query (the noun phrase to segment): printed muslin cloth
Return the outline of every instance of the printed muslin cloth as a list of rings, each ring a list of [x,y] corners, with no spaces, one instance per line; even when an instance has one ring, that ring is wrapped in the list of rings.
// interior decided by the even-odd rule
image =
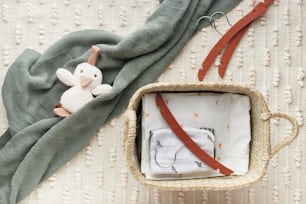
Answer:
[[[203,172],[212,171],[212,169],[196,157],[179,139],[171,129],[158,129],[151,131],[150,150],[150,162],[151,174],[157,177],[173,176],[174,177],[186,177],[199,173]],[[185,132],[189,135],[194,142],[198,144],[201,149],[202,149],[212,157],[214,157],[214,136],[212,131],[204,129],[188,127],[184,128]]]
[[[243,175],[247,173],[249,164],[249,146],[251,138],[250,109],[250,100],[248,96],[234,93],[195,92],[181,93],[172,93],[161,93],[168,107],[179,124],[183,127],[203,128],[207,127],[214,130],[215,140],[215,159],[227,167],[234,171],[233,175]],[[155,102],[155,93],[151,93],[143,95],[142,102],[142,131],[141,172],[145,175],[147,179],[160,179],[160,177],[152,174],[150,164],[150,131],[158,129],[169,128],[161,115],[159,110]],[[211,173],[198,175],[200,177],[224,176],[216,171],[211,171]]]

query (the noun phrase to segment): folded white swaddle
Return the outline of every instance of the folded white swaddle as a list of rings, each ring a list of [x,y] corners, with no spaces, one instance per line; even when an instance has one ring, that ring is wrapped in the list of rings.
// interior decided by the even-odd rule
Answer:
[[[168,175],[176,176],[180,177],[182,175],[191,175],[200,173],[204,173],[208,171],[212,171],[213,170],[196,157],[176,136],[171,129],[158,129],[151,131],[150,150],[150,160],[151,174],[154,176],[165,177]],[[214,137],[213,133],[209,130],[196,128],[184,128],[185,132],[189,135],[194,142],[198,144],[201,149],[202,149],[212,157],[214,157]]]
[[[176,93],[172,93],[162,93],[163,98],[175,118],[182,127],[204,128],[206,127],[214,129],[215,141],[215,159],[227,167],[234,171],[233,175],[243,175],[247,173],[249,164],[249,145],[251,138],[250,109],[250,100],[248,96],[239,94],[231,93],[198,92]],[[150,155],[150,131],[158,129],[164,129],[169,128],[160,113],[155,101],[155,93],[152,93],[143,95],[142,102],[142,137],[141,142],[142,146],[141,155],[141,171],[147,179],[171,179],[174,175],[162,176],[152,174]],[[185,176],[184,174],[179,178],[193,177],[200,177],[223,176],[219,172],[213,171],[209,174],[191,175]]]

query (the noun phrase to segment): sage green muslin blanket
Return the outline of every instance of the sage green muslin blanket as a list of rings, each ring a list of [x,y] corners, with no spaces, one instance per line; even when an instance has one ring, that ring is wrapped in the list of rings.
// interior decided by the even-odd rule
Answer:
[[[9,124],[9,128],[0,138],[0,204],[14,204],[21,200],[33,190],[35,186],[52,174],[68,161],[85,146],[96,132],[104,123],[124,110],[132,94],[140,87],[155,80],[171,62],[186,43],[197,31],[196,21],[200,16],[209,15],[216,11],[226,11],[235,6],[240,0],[164,0],[153,14],[149,17],[144,25],[125,38],[120,37],[112,33],[96,30],[88,30],[71,33],[65,36],[53,45],[42,54],[30,49],[24,51],[9,68],[3,86],[2,94]],[[78,112],[64,119],[54,116],[53,107],[59,101],[61,94],[68,88],[56,78],[55,72],[58,68],[63,67],[73,72],[76,65],[81,62],[87,61],[92,45],[97,45],[103,50],[96,65],[103,70],[104,78],[104,83],[112,84],[113,88],[112,92],[104,96],[97,97]],[[205,26],[209,24],[204,22],[199,26]]]

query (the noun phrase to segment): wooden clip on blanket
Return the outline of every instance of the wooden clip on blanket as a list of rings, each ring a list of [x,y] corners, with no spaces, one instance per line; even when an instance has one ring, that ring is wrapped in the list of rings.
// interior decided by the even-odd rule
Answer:
[[[273,3],[273,0],[266,0],[257,4],[252,11],[245,16],[229,29],[225,35],[219,40],[211,50],[207,56],[202,64],[202,68],[198,71],[198,78],[201,82],[203,80],[207,72],[218,55],[224,50],[221,59],[221,63],[218,69],[219,75],[223,79],[228,64],[233,53],[238,44],[252,22],[256,19],[262,15],[267,11],[269,6]]]

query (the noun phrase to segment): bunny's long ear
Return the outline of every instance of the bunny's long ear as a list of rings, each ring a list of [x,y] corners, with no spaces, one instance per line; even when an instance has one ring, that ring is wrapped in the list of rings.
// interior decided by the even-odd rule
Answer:
[[[92,46],[91,53],[91,54],[88,60],[88,64],[95,66],[96,64],[96,62],[99,56],[100,48],[96,46]]]

